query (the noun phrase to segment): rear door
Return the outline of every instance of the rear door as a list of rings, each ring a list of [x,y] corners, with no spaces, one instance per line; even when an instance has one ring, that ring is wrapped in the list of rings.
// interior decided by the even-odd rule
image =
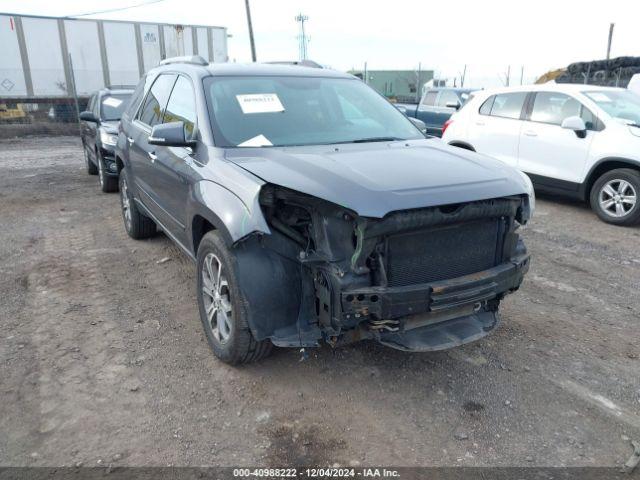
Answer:
[[[134,187],[137,197],[154,216],[161,221],[164,216],[158,202],[157,194],[151,186],[155,183],[153,178],[157,171],[154,167],[156,159],[156,146],[150,145],[148,140],[152,127],[162,122],[163,116],[170,93],[177,78],[175,73],[161,74],[156,78],[148,92],[128,132],[129,152],[129,157]]]
[[[552,187],[576,190],[583,176],[590,146],[596,134],[597,122],[595,116],[575,98],[561,92],[537,92],[533,100],[530,114],[523,124],[520,140],[518,167],[524,172],[535,175],[536,183]],[[564,119],[572,116],[580,116],[585,122],[587,133],[584,138],[580,138],[573,130],[563,129],[561,125]]]
[[[469,126],[469,143],[474,147],[476,151],[496,158],[512,166],[516,167],[518,163],[518,155],[520,132],[524,115],[524,108],[528,94],[527,92],[509,92],[490,96],[481,106],[478,113],[474,114]]]
[[[150,185],[161,211],[161,221],[181,243],[186,244],[186,203],[193,180],[192,176],[193,152],[190,147],[164,147],[156,146],[155,151],[156,159],[153,165],[154,174],[150,176]],[[182,121],[185,125],[185,139],[197,139],[197,124],[194,87],[190,79],[183,75],[179,75],[169,98],[164,114],[163,123]]]

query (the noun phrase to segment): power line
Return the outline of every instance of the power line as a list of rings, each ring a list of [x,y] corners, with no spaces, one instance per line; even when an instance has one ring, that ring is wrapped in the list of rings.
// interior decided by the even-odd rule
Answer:
[[[145,6],[158,3],[165,1],[166,0],[150,0],[145,2],[125,7],[115,8],[103,10],[77,14],[73,15],[66,15],[65,18],[78,17],[107,13],[122,11]]]

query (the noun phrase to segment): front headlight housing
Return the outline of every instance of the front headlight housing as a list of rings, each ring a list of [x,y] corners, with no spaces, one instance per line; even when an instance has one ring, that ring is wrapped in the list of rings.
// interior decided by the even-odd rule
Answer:
[[[525,184],[525,190],[528,196],[528,215],[526,220],[532,219],[534,213],[536,204],[535,193],[533,185],[531,180],[528,175],[521,171],[518,171],[522,178]]]
[[[115,146],[117,142],[118,137],[117,134],[110,133],[104,130],[100,130],[100,137],[102,144],[111,146]]]

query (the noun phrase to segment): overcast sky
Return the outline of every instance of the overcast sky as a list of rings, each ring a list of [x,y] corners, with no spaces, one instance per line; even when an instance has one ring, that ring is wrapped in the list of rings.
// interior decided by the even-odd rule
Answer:
[[[421,63],[423,69],[435,70],[440,76],[449,77],[459,74],[466,63],[473,87],[499,85],[510,64],[513,82],[519,83],[522,65],[526,82],[549,70],[566,66],[569,62],[605,58],[609,22],[616,22],[611,56],[632,55],[640,56],[640,0],[612,0],[593,2],[582,0],[545,0],[527,1],[468,0],[432,2],[421,0],[368,1],[361,0],[250,0],[258,60],[297,59],[298,52],[296,15],[301,12],[308,16],[309,58],[341,70],[361,68],[366,60],[369,69],[415,69]],[[245,13],[244,0],[164,0],[157,3],[113,13],[105,13],[84,18],[94,18],[220,25],[228,28],[230,61],[251,61]],[[0,0],[0,12],[61,16],[140,4],[146,0]]]

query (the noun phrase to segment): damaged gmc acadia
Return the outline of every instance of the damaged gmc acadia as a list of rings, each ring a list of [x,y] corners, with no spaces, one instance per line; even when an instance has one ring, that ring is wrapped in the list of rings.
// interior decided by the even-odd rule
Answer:
[[[439,140],[426,138],[404,114],[354,76],[325,69],[277,65],[208,64],[198,56],[165,60],[142,79],[122,120],[116,149],[123,220],[129,236],[138,239],[152,236],[159,228],[197,263],[197,296],[200,315],[210,347],[221,360],[233,364],[257,360],[269,353],[271,346],[312,347],[323,341],[336,346],[367,338],[406,351],[434,351],[453,347],[482,338],[497,326],[500,300],[519,287],[529,267],[529,256],[517,230],[531,218],[535,202],[532,185],[527,176],[493,159],[442,144]]]

